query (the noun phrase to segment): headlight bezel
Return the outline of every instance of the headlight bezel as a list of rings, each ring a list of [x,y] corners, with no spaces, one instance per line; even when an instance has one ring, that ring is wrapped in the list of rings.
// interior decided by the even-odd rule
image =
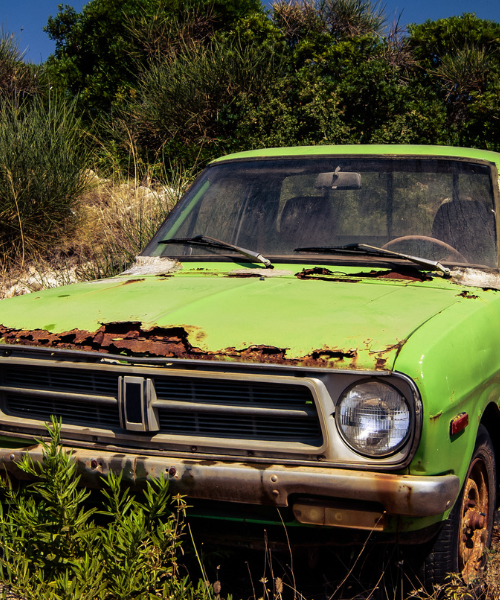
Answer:
[[[357,455],[366,460],[381,461],[398,455],[403,452],[413,444],[417,417],[420,412],[415,405],[414,398],[408,398],[399,387],[390,382],[384,377],[365,377],[357,380],[349,384],[342,392],[339,396],[335,404],[335,421],[336,429],[340,438],[349,449]],[[349,438],[344,431],[340,422],[341,406],[342,402],[347,398],[354,388],[360,387],[372,383],[376,383],[386,387],[400,396],[408,411],[408,417],[409,421],[406,433],[401,440],[387,451],[378,453],[372,453],[366,452],[359,448]]]

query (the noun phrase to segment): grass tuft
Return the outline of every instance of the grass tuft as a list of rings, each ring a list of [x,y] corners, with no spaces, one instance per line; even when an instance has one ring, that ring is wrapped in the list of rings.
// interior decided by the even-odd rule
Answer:
[[[75,114],[74,105],[54,96],[47,103],[38,97],[22,100],[18,97],[0,101],[0,222],[0,265],[7,266],[19,256],[22,262],[29,256],[40,254],[56,242],[66,232],[74,225],[74,207],[78,198],[90,187],[87,173],[89,155],[84,145],[78,119]]]

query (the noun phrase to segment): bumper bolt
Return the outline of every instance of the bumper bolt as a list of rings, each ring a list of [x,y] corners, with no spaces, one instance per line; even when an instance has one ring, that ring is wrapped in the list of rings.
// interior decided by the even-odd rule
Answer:
[[[98,465],[98,461],[96,459],[92,459],[91,461],[91,465],[92,469],[96,469]]]

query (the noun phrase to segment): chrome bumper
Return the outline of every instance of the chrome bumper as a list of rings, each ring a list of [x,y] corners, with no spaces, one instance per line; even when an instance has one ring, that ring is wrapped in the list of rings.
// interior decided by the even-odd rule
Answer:
[[[169,479],[172,494],[180,494],[192,498],[284,507],[289,505],[289,496],[320,496],[326,499],[353,500],[379,503],[389,515],[401,515],[419,517],[439,515],[451,508],[458,495],[460,486],[459,478],[455,475],[433,476],[413,476],[359,471],[327,467],[271,465],[259,463],[246,463],[200,459],[196,460],[107,452],[76,448],[72,455],[78,466],[78,473],[82,476],[81,483],[90,487],[102,487],[101,479],[111,471],[117,474],[123,471],[123,480],[137,486],[162,475]],[[26,477],[15,464],[26,454],[26,450],[5,450],[0,450],[0,461],[11,474],[21,479]],[[38,462],[42,457],[42,447],[33,445],[28,451],[33,461]]]

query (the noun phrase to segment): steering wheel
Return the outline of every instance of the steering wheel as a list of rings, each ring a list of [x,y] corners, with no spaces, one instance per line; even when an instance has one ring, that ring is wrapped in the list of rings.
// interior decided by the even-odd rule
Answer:
[[[451,260],[454,258],[460,262],[468,263],[469,261],[457,250],[450,245],[443,241],[439,239],[427,236],[421,235],[409,235],[395,238],[391,240],[381,247],[383,249],[387,249],[391,247],[391,246],[400,242],[415,240],[421,240],[431,242],[446,249],[450,253],[445,260]]]

